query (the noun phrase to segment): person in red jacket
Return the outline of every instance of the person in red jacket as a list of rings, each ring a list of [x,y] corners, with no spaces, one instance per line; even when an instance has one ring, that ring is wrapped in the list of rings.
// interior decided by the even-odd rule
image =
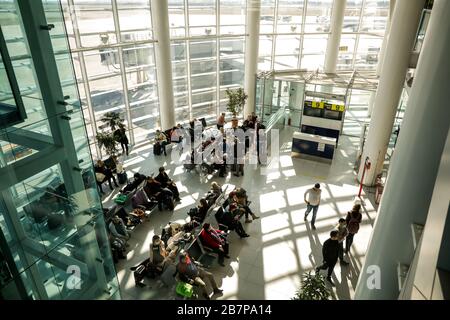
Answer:
[[[224,258],[229,258],[228,253],[229,246],[226,240],[226,234],[222,231],[214,228],[208,223],[204,223],[203,228],[199,236],[201,241],[203,245],[215,251],[218,255],[218,261],[221,266],[225,266],[224,263]]]

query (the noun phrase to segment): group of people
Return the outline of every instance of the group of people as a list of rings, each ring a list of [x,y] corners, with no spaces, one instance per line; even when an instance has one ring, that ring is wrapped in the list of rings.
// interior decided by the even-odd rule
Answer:
[[[230,258],[227,228],[216,228],[206,221],[208,210],[215,204],[218,197],[224,192],[221,185],[216,182],[212,182],[211,187],[207,194],[200,199],[197,206],[189,210],[190,221],[185,224],[173,223],[169,222],[168,226],[163,229],[161,235],[154,235],[149,250],[149,258],[144,262],[148,270],[156,275],[162,275],[171,265],[175,266],[175,275],[181,281],[198,287],[202,296],[206,299],[210,299],[207,289],[208,281],[213,289],[213,295],[222,293],[212,273],[208,271],[189,253],[189,248],[185,253],[186,244],[191,243],[195,235],[191,234],[197,227],[201,226],[201,231],[194,231],[203,246],[216,253],[219,265],[225,266],[224,260]],[[234,230],[243,238],[248,237],[240,221],[245,215],[245,222],[249,223],[253,220],[260,218],[252,212],[246,191],[242,188],[237,188],[230,192],[222,206],[223,214],[230,218],[226,220],[228,230]],[[219,223],[224,221],[220,219]]]
[[[175,266],[175,271],[171,276],[178,277],[178,280],[197,286],[200,290],[201,295],[206,299],[210,299],[207,289],[206,281],[209,281],[213,289],[213,294],[218,294],[222,293],[217,284],[212,273],[209,272],[186,251],[183,249],[187,242],[192,241],[192,236],[190,233],[200,224],[195,220],[182,225],[178,223],[169,223],[167,227],[163,229],[161,236],[154,235],[149,249],[149,258],[143,262],[148,272],[152,273],[152,277],[156,275],[161,275],[165,272],[170,271],[170,266]],[[219,254],[219,263],[223,264],[223,259],[228,258],[228,244],[226,240],[226,234],[220,230],[214,229],[209,223],[204,223],[198,236],[200,241]],[[143,285],[137,282],[136,285]],[[137,267],[132,268],[134,271]]]
[[[362,219],[361,205],[358,201],[353,206],[352,210],[347,213],[346,218],[340,218],[337,225],[330,233],[330,238],[326,240],[322,246],[323,263],[315,269],[317,274],[320,270],[328,270],[326,280],[334,287],[331,277],[338,258],[342,266],[347,266],[349,263],[344,260],[344,255],[349,253],[355,234],[358,233]],[[307,221],[308,214],[313,211],[311,225],[313,230],[316,230],[315,223],[318,210],[320,204],[321,194],[320,184],[316,183],[313,188],[307,189],[303,197],[307,206],[303,220]]]
[[[156,177],[150,176],[146,177],[146,183],[143,189],[149,199],[155,198],[158,203],[158,207],[161,212],[165,206],[170,210],[174,210],[174,202],[181,202],[179,190],[175,182],[170,178],[166,172],[164,167],[160,167],[158,175]]]
[[[111,191],[114,190],[113,185],[112,187],[112,182],[114,182],[115,187],[119,187],[119,186],[113,172],[114,168],[111,168],[111,166],[107,166],[104,161],[100,160],[97,160],[96,164],[94,166],[94,170],[96,178],[96,182],[101,194],[105,194],[104,193],[102,186],[103,183],[108,182]],[[111,159],[116,163],[117,161],[117,157],[112,155]]]
[[[108,236],[110,244],[112,251],[113,258],[115,262],[118,262],[118,259],[126,259],[126,249],[129,245],[127,243],[131,236],[130,232],[128,230],[122,217],[118,215],[114,215],[109,222],[108,227]]]
[[[250,202],[247,196],[246,190],[242,188],[237,188],[230,192],[221,209],[218,210],[216,214],[216,219],[218,223],[225,226],[229,230],[233,230],[242,238],[249,237],[240,221],[243,216],[245,216],[245,222],[249,223],[256,219],[260,218],[254,214],[250,208]],[[251,216],[253,220],[248,219]]]
[[[245,129],[243,130],[247,129],[252,128],[250,129],[255,129],[258,122],[258,118],[254,111],[252,113],[247,116],[246,120],[244,120],[242,127]],[[226,114],[225,113],[221,113],[217,119],[216,125],[218,130],[222,130],[227,122],[225,118]]]

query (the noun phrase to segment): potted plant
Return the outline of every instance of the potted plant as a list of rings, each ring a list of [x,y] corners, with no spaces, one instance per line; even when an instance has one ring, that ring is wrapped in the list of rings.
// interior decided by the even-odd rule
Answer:
[[[106,112],[100,120],[106,125],[110,125],[109,126],[111,129],[111,131],[115,131],[119,126],[119,125],[123,123],[124,120],[121,118],[119,113],[117,112]]]
[[[292,300],[328,300],[330,296],[330,292],[326,285],[324,276],[318,273],[313,274],[312,276],[311,271],[302,275],[302,282],[301,287],[296,293]]]
[[[241,113],[243,110],[246,101],[248,97],[248,95],[244,92],[243,88],[239,88],[232,90],[228,89],[227,88],[226,93],[228,97],[227,110],[233,114],[232,123],[232,127],[235,128],[238,126],[238,120],[237,115]]]
[[[118,152],[116,145],[116,140],[113,133],[111,132],[98,132],[96,136],[99,146],[101,149],[103,147],[108,155],[113,156]]]

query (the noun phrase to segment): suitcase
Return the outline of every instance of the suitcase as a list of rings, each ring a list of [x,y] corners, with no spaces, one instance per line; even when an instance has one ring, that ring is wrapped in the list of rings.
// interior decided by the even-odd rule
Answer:
[[[140,265],[133,273],[134,278],[135,282],[136,285],[138,286],[144,278],[145,276],[146,271],[146,267],[144,265]]]
[[[156,143],[155,145],[154,143],[153,150],[154,155],[160,155],[161,153],[161,145],[158,143]]]
[[[117,174],[119,184],[124,184],[126,183],[128,179],[127,178],[127,174],[124,170],[124,172],[120,173]]]
[[[132,270],[134,270],[133,274],[136,286],[139,286],[146,275],[147,273],[147,265],[149,261],[149,259],[146,259],[134,269],[133,267]]]

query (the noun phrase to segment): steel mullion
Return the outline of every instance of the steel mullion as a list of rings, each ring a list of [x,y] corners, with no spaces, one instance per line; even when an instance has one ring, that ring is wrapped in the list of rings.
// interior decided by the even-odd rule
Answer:
[[[125,64],[123,58],[123,48],[118,46],[118,52],[120,68],[120,72],[122,79],[122,85],[125,111],[127,115],[130,141],[133,146],[135,142],[133,130],[133,125],[132,121],[128,95],[128,86],[126,76]],[[118,43],[122,42],[121,38],[120,25],[118,10],[117,4],[117,0],[112,0],[112,10],[115,28],[116,39]]]
[[[91,93],[88,75],[85,61],[83,52],[79,52],[78,55],[80,62],[80,68],[82,75],[83,83],[85,94],[88,112],[91,119],[91,126],[96,136],[98,132],[95,115],[92,102]],[[79,32],[78,23],[74,2],[73,0],[68,0],[68,3],[71,20],[73,25],[73,29],[75,41],[77,48],[82,48],[81,36]],[[97,152],[97,156],[102,159],[102,153],[101,148],[97,145],[99,144],[94,142],[95,148]],[[72,53],[74,51],[71,49]],[[89,142],[89,136],[88,139]],[[95,142],[95,136],[94,139]]]

